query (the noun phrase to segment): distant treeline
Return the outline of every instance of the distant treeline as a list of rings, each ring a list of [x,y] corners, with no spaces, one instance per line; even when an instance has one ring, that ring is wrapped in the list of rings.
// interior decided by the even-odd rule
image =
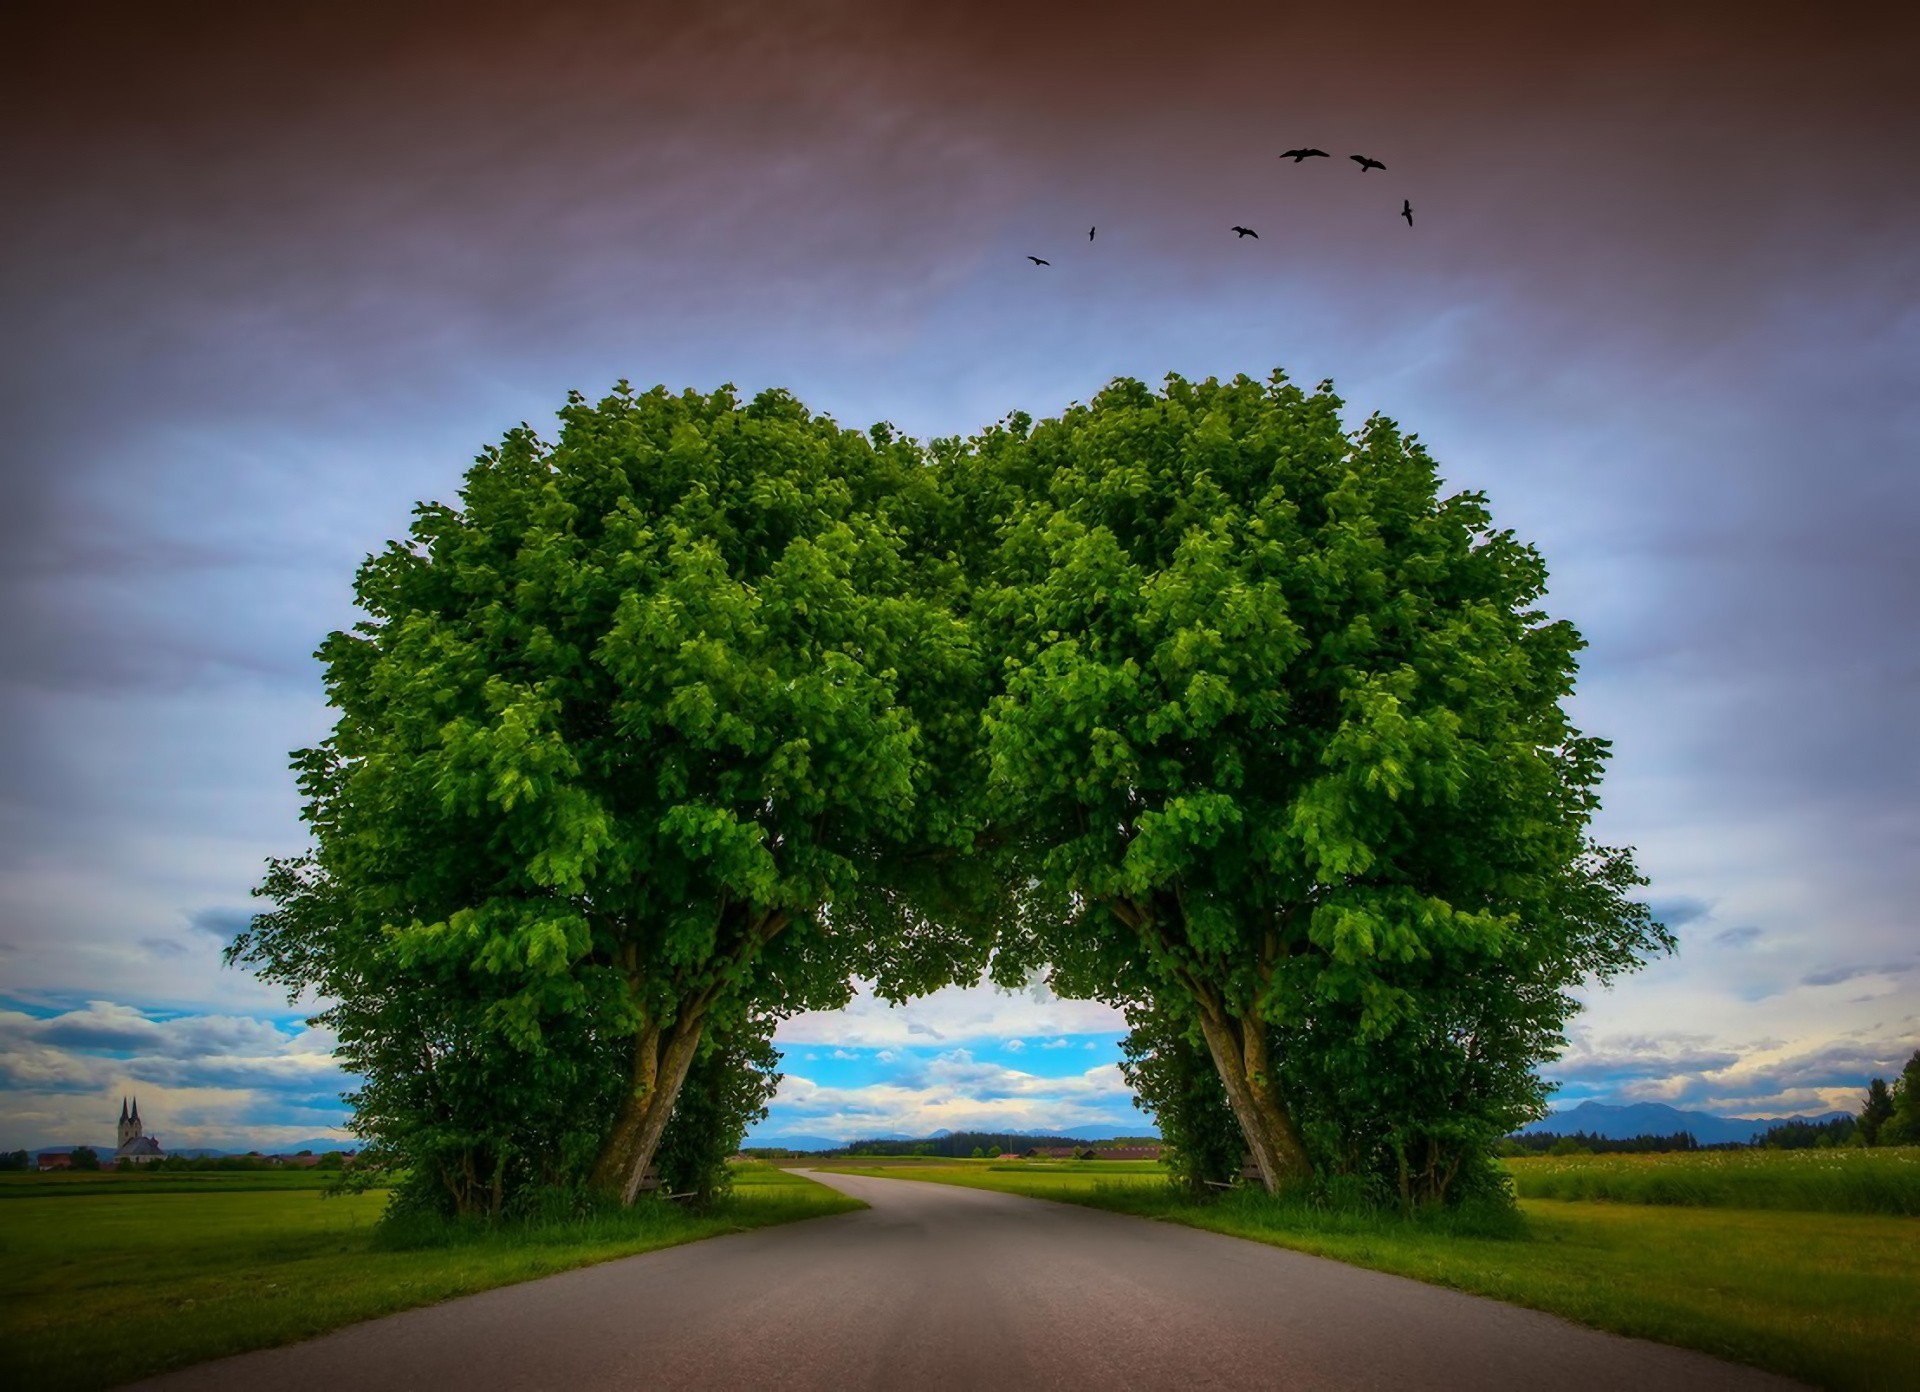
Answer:
[[[1162,1144],[1157,1137],[1130,1138],[1096,1141],[1065,1136],[1042,1136],[1014,1133],[958,1132],[939,1137],[919,1139],[872,1139],[851,1141],[846,1146],[828,1151],[810,1153],[840,1156],[927,1156],[949,1158],[1019,1154],[1033,1148],[1104,1147]],[[782,1147],[746,1147],[743,1153],[756,1158],[782,1158],[791,1152]]]
[[[1794,1120],[1779,1122],[1756,1136],[1750,1143],[1753,1148],[1785,1150],[1920,1145],[1920,1049],[1915,1050],[1891,1085],[1881,1077],[1871,1078],[1857,1114],[1816,1122]],[[1499,1145],[1503,1155],[1656,1152],[1747,1148],[1738,1142],[1702,1147],[1691,1133],[1683,1131],[1667,1136],[1642,1135],[1623,1141],[1578,1132],[1568,1135],[1546,1132],[1508,1135]]]
[[[1738,1141],[1702,1145],[1690,1132],[1682,1131],[1666,1135],[1641,1135],[1630,1138],[1610,1138],[1581,1131],[1569,1134],[1544,1132],[1511,1135],[1502,1144],[1502,1153],[1510,1156],[1549,1154],[1661,1153],[1703,1150],[1740,1150],[1749,1148],[1791,1150],[1874,1145],[1858,1117],[1838,1117],[1822,1122],[1795,1120],[1775,1124],[1746,1144]]]
[[[1503,1152],[1510,1155],[1555,1154],[1663,1153],[1714,1148],[1738,1148],[1734,1146],[1703,1147],[1690,1132],[1682,1131],[1666,1135],[1641,1135],[1630,1138],[1614,1138],[1578,1131],[1570,1134],[1547,1132],[1527,1133],[1510,1136],[1503,1144]]]

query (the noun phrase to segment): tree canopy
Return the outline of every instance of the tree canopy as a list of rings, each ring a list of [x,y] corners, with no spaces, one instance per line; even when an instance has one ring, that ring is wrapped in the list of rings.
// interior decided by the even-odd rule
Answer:
[[[228,952],[289,988],[325,996],[373,1153],[405,1161],[451,1209],[498,1211],[518,1186],[579,1180],[632,1201],[696,1067],[771,1076],[765,1031],[786,1013],[841,1004],[856,973],[896,998],[994,970],[1006,980],[1049,966],[1060,988],[1135,1009],[1138,1077],[1162,1077],[1219,1126],[1191,1069],[1208,1059],[1268,1185],[1341,1165],[1390,1176],[1404,1198],[1444,1196],[1463,1165],[1540,1106],[1533,1065],[1558,1046],[1574,982],[1625,970],[1671,941],[1635,900],[1632,859],[1588,837],[1605,747],[1566,719],[1579,635],[1540,610],[1546,568],[1469,493],[1446,494],[1419,443],[1378,416],[1349,434],[1330,388],[1305,393],[1277,373],[1269,381],[1114,383],[1091,404],[922,447],[882,426],[850,432],[779,392],[573,395],[551,444],[522,426],[474,462],[456,504],[422,504],[408,534],[365,562],[355,589],[365,620],[321,645],[334,731],[296,759],[314,848],[268,868],[263,912]],[[699,1076],[672,1165],[688,1175],[766,1096],[745,1077]]]
[[[1006,676],[985,714],[996,815],[1023,852],[1028,960],[1054,962],[1069,990],[1125,1000],[1147,982],[1199,1026],[1269,1188],[1313,1169],[1304,1122],[1379,1112],[1373,1146],[1393,1150],[1434,1189],[1444,1189],[1460,1145],[1489,1144],[1539,1103],[1528,1065],[1556,1047],[1576,980],[1623,971],[1671,941],[1629,895],[1640,882],[1627,853],[1595,845],[1587,833],[1606,745],[1573,729],[1560,703],[1572,686],[1579,635],[1539,609],[1547,572],[1537,552],[1492,525],[1481,494],[1444,495],[1425,450],[1380,416],[1349,436],[1329,388],[1307,394],[1277,373],[1267,383],[1168,380],[1162,394],[1126,380],[1035,429],[1016,419],[982,437],[955,482],[996,527],[975,555],[974,610]],[[1400,1124],[1417,1098],[1439,1099],[1412,1129]]]
[[[346,1062],[368,1080],[357,1101],[389,1134],[445,1133],[435,1151],[461,1208],[482,1201],[469,1176],[500,1175],[530,1143],[571,1130],[595,1138],[594,1183],[633,1198],[708,1024],[844,1003],[855,970],[893,991],[924,990],[979,970],[985,941],[918,911],[909,890],[971,841],[965,797],[921,797],[965,757],[981,659],[945,599],[958,573],[916,546],[925,488],[914,446],[844,430],[783,395],[633,393],[624,386],[596,406],[572,397],[554,445],[516,429],[469,470],[459,505],[421,505],[409,536],[365,562],[355,592],[366,619],[319,649],[338,722],[326,742],[296,756],[315,852],[271,868],[264,891],[278,904],[235,943],[232,956],[289,985],[331,995]],[[532,1134],[507,1135],[493,1112],[528,1102]],[[606,1086],[608,1050],[627,1053],[623,1079]]]

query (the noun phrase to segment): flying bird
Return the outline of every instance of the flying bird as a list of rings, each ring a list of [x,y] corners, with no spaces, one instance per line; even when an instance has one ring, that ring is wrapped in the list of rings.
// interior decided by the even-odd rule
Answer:
[[[1362,155],[1355,154],[1348,157],[1353,161],[1359,164],[1363,173],[1370,168],[1376,168],[1384,170],[1386,166],[1381,162]]]
[[[1048,261],[1038,257],[1029,255],[1026,259],[1028,259],[1038,266],[1046,266],[1052,264]]]
[[[1292,158],[1296,164],[1309,157],[1329,157],[1326,151],[1314,148],[1299,148],[1284,152],[1279,158]]]
[[[1089,232],[1089,241],[1094,240],[1095,233],[1097,230],[1097,226],[1095,227],[1090,227]]]
[[[1413,225],[1413,218],[1410,200],[1403,199],[1403,207],[1401,215],[1407,222],[1410,227]]]
[[[1258,240],[1258,233],[1252,229],[1245,227],[1236,225],[1230,229],[1241,238],[1251,236]]]

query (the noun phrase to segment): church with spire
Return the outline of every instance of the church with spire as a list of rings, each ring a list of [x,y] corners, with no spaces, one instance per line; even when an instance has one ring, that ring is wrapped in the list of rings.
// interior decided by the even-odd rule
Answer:
[[[137,1098],[133,1099],[131,1110],[124,1095],[118,1130],[118,1145],[110,1159],[114,1163],[125,1160],[137,1165],[151,1163],[164,1157],[158,1137],[145,1135],[138,1109]]]

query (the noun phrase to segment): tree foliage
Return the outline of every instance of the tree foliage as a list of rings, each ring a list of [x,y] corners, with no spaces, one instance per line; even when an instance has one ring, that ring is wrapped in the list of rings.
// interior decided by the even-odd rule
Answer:
[[[1891,1145],[1920,1145],[1920,1049],[1916,1049],[1904,1065],[1902,1073],[1889,1090],[1890,1112],[1879,1131],[1879,1143]]]
[[[779,1055],[771,1042],[774,1020],[760,1017],[729,1031],[709,1030],[676,1102],[655,1160],[662,1185],[670,1194],[690,1194],[703,1207],[731,1190],[731,1173],[727,1161],[740,1147],[749,1128],[767,1115],[767,1107],[784,1075],[778,1073]]]
[[[1135,1002],[1128,1011],[1129,1033],[1122,1041],[1121,1071],[1135,1094],[1135,1105],[1154,1117],[1167,1148],[1164,1157],[1172,1181],[1196,1198],[1208,1196],[1214,1186],[1232,1184],[1239,1174],[1246,1143],[1204,1041],[1186,1018],[1169,1005]]]
[[[1006,675],[986,714],[993,794],[1029,887],[1024,963],[1051,960],[1064,990],[1122,1000],[1147,987],[1176,1001],[1201,1031],[1269,1188],[1313,1171],[1312,1121],[1375,1118],[1347,1143],[1392,1156],[1396,1180],[1434,1197],[1463,1162],[1540,1104],[1525,1068],[1557,1045],[1576,981],[1622,972],[1672,941],[1630,894],[1640,882],[1628,853],[1599,846],[1586,834],[1606,747],[1566,719],[1579,635],[1538,608],[1547,575],[1537,552],[1493,526],[1480,494],[1441,495],[1434,465],[1417,443],[1379,416],[1349,436],[1330,389],[1306,394],[1277,374],[1268,383],[1169,380],[1160,395],[1125,379],[1053,422],[1011,418],[951,463],[957,489],[994,530],[974,554],[974,610]]]
[[[572,397],[556,444],[516,429],[468,471],[459,505],[421,505],[410,533],[361,567],[355,593],[366,620],[322,644],[328,694],[340,717],[327,741],[296,756],[316,848],[308,858],[274,865],[262,890],[275,904],[229,953],[289,987],[330,996],[346,1062],[365,1076],[358,1122],[381,1154],[438,1171],[459,1209],[496,1208],[515,1168],[575,1172],[585,1137],[596,1137],[595,1185],[632,1200],[708,1024],[842,1003],[855,970],[900,993],[977,972],[986,948],[963,914],[925,914],[971,835],[963,779],[980,677],[978,655],[945,599],[958,572],[918,546],[927,482],[911,444],[843,430],[784,395],[633,393],[624,386],[597,405]],[[609,1053],[623,1056],[609,1090]]]
[[[1625,970],[1672,941],[1635,901],[1632,859],[1588,837],[1605,747],[1566,719],[1579,635],[1540,610],[1546,569],[1470,492],[1446,496],[1420,445],[1381,417],[1349,435],[1330,389],[1303,392],[1277,373],[1269,381],[1114,383],[1090,405],[921,448],[884,427],[848,432],[781,392],[573,395],[551,444],[523,426],[474,462],[456,504],[421,505],[409,533],[363,564],[354,591],[365,619],[320,647],[335,728],[296,759],[313,850],[271,866],[260,891],[269,902],[228,956],[328,1005],[371,1162],[409,1169],[419,1203],[498,1214],[521,1189],[589,1183],[630,1202],[652,1160],[712,1193],[719,1142],[764,1103],[771,1021],[844,1002],[855,974],[893,998],[976,977],[992,948],[1003,981],[1050,963],[1062,990],[1139,1005],[1130,1068],[1229,1149],[1198,1066],[1203,1053],[1269,1186],[1315,1171],[1357,1174],[1413,1200],[1449,1197],[1500,1135],[1542,1106],[1532,1066],[1559,1045],[1575,982]]]
[[[1871,1079],[1854,1127],[1860,1143],[1868,1146],[1920,1144],[1920,1050],[1916,1050],[1890,1087],[1884,1078]]]
[[[1876,1077],[1870,1081],[1856,1125],[1857,1132],[1867,1146],[1881,1144],[1881,1131],[1895,1116],[1894,1099],[1884,1079]]]

